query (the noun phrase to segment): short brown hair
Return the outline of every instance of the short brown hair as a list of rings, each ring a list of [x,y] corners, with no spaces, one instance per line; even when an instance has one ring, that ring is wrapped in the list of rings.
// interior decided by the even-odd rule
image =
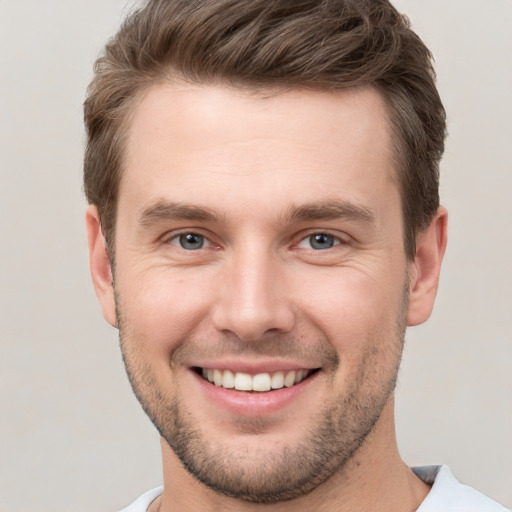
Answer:
[[[84,161],[84,189],[88,202],[97,205],[108,246],[113,250],[118,192],[123,164],[123,142],[129,117],[141,92],[156,83],[175,78],[196,83],[223,83],[234,87],[274,89],[309,88],[331,91],[360,86],[374,86],[382,93],[387,103],[394,139],[396,162],[401,191],[404,226],[404,243],[407,256],[414,259],[416,234],[428,226],[439,205],[439,163],[443,152],[446,127],[445,112],[436,88],[431,54],[419,37],[411,30],[409,22],[386,0],[149,0],[143,8],[130,15],[96,62],[94,77],[89,87],[84,109],[88,141]]]

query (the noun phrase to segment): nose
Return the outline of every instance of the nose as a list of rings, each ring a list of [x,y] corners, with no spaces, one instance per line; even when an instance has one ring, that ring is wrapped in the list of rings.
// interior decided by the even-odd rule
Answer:
[[[213,308],[212,319],[214,327],[220,331],[233,333],[241,340],[249,342],[257,341],[266,335],[289,332],[294,326],[295,318],[292,303],[287,296],[288,291],[282,267],[278,260],[261,251],[247,252],[243,254],[236,255],[224,266],[223,281],[218,290],[217,300]]]

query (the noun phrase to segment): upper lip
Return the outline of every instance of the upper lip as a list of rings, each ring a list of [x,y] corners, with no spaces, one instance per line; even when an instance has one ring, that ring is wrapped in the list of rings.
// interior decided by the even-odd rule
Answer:
[[[299,362],[295,362],[277,359],[272,359],[256,361],[246,361],[238,359],[223,359],[214,361],[201,361],[190,366],[193,368],[199,368],[225,370],[229,370],[233,372],[248,373],[246,374],[255,375],[263,373],[270,373],[280,371],[314,370],[321,366],[311,366],[311,363],[308,364]]]

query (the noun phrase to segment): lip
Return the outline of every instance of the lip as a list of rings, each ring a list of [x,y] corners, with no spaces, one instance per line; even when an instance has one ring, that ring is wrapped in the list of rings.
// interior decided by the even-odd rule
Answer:
[[[275,414],[291,405],[309,390],[318,378],[321,372],[316,372],[297,384],[289,388],[283,388],[266,392],[250,392],[238,391],[217,386],[205,380],[191,367],[188,372],[201,393],[211,403],[232,414],[247,417],[254,417]],[[245,367],[246,373],[264,373],[250,364],[251,369]],[[228,369],[233,368],[228,366],[224,368],[215,364],[216,369]],[[237,371],[243,371],[238,363],[236,367]],[[266,371],[275,371],[266,366]],[[304,367],[296,367],[291,369],[300,369]]]

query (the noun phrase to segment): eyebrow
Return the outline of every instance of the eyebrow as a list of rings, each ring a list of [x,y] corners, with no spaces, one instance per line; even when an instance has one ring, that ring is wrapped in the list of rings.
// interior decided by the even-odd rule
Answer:
[[[367,207],[346,201],[328,201],[324,202],[311,202],[299,206],[290,205],[280,220],[284,224],[289,223],[322,220],[334,220],[341,219],[361,221],[371,223],[375,221],[375,214]],[[163,200],[159,200],[142,209],[137,222],[143,227],[147,227],[159,221],[180,220],[220,223],[224,219],[214,211],[208,208]]]
[[[143,209],[139,216],[138,221],[139,225],[146,227],[158,221],[171,220],[205,221],[214,222],[219,222],[221,219],[215,212],[207,208],[180,203],[171,202],[163,200],[158,200]]]
[[[325,202],[313,202],[298,206],[291,206],[283,218],[290,222],[302,222],[316,220],[335,220],[342,219],[359,221],[363,221],[367,223],[371,223],[375,222],[375,216],[374,212],[365,206],[346,201],[329,201]]]

